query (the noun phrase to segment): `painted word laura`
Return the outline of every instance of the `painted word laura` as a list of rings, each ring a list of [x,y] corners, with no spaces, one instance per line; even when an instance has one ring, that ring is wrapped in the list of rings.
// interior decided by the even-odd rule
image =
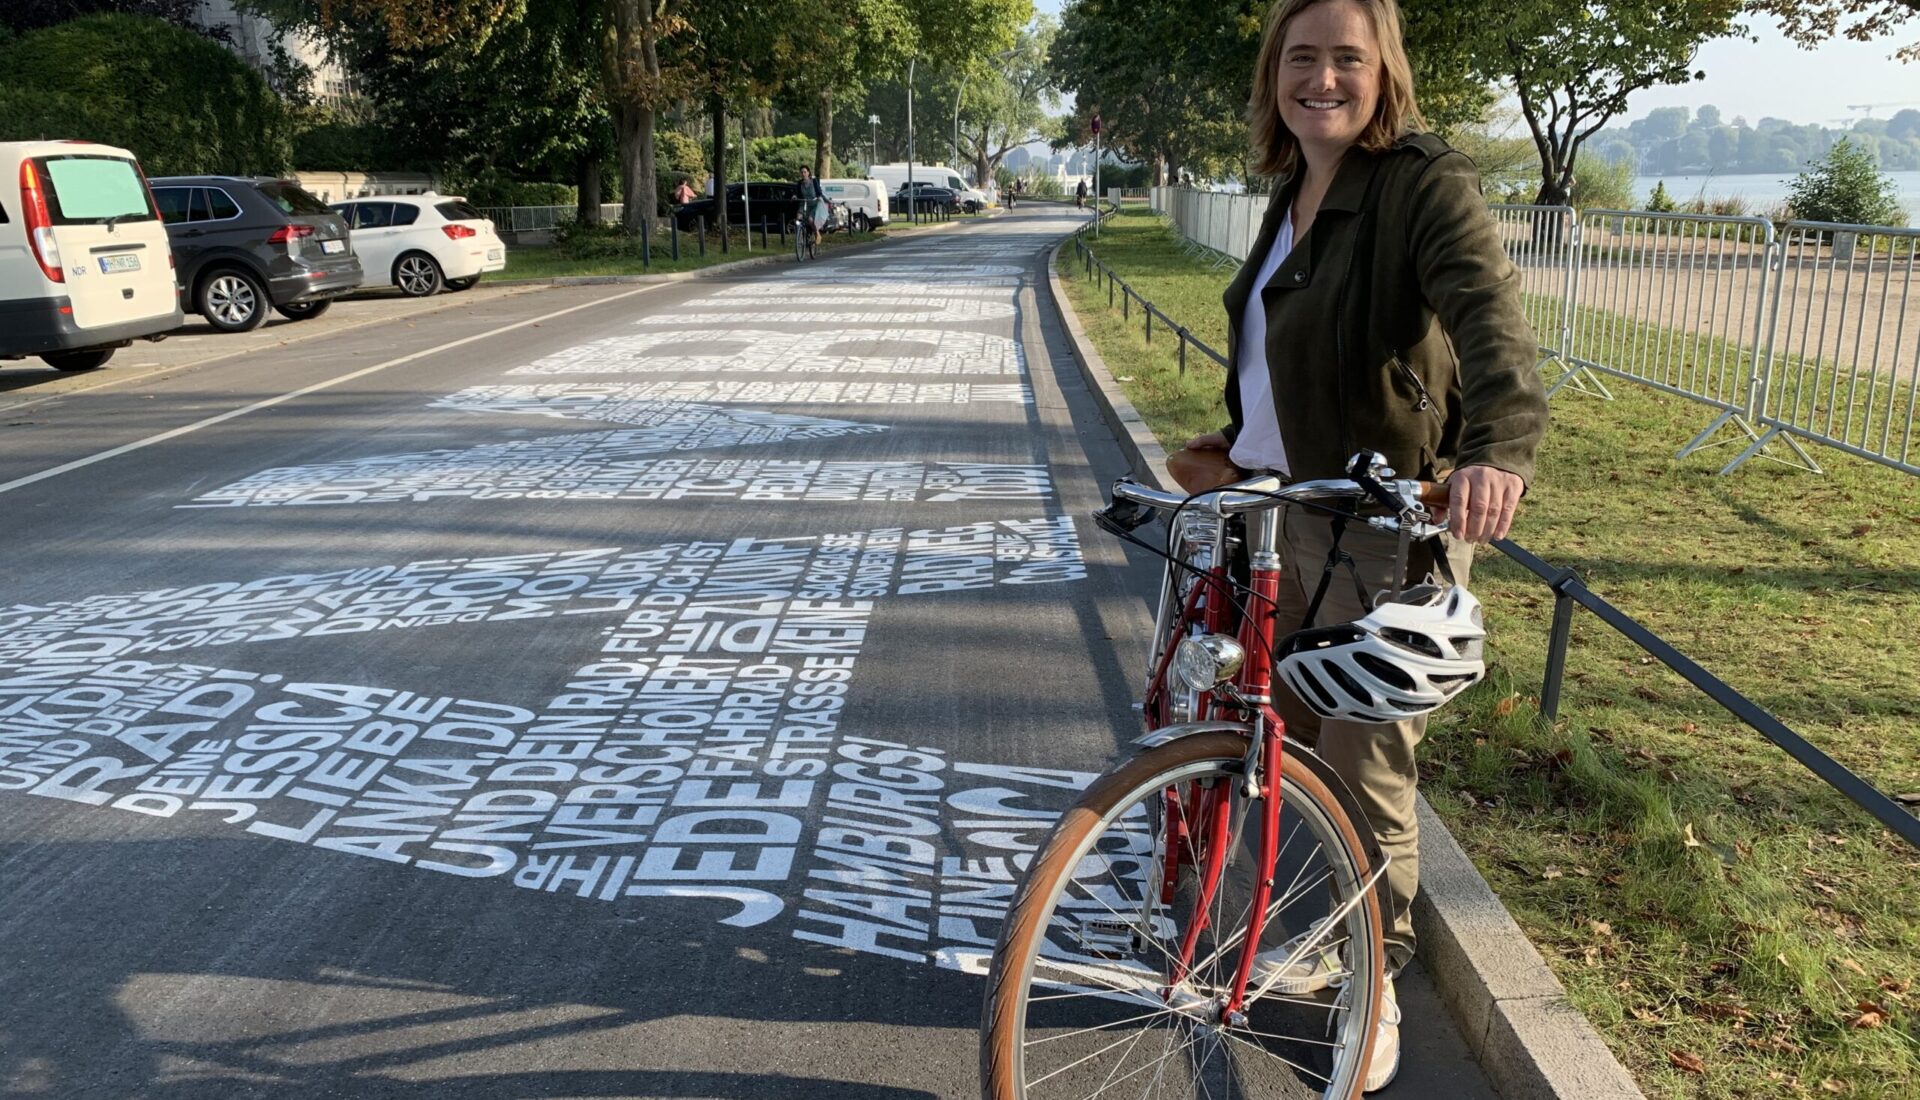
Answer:
[[[1027,366],[1020,345],[1008,337],[966,330],[910,329],[838,329],[820,332],[796,332],[768,329],[723,329],[689,333],[653,331],[614,337],[559,351],[507,372],[511,375],[688,372],[976,374],[1024,374]]]
[[[527,414],[610,423],[644,423],[669,408],[684,407],[685,402],[712,402],[766,404],[933,404],[1008,403],[1032,406],[1032,388],[1021,384],[808,382],[708,380],[609,384],[571,383],[472,387],[433,402],[433,407],[455,409],[472,413]]]
[[[194,499],[183,508],[424,502],[443,499],[577,501],[737,500],[771,502],[955,502],[1002,499],[1040,500],[1052,492],[1046,467],[971,463],[837,462],[742,459],[640,459],[613,439],[618,432],[553,437],[451,451],[377,457],[346,463],[267,470]]]

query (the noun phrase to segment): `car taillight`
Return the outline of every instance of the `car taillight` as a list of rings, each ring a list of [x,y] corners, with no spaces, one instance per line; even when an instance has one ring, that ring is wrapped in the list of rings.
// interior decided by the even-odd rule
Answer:
[[[20,172],[21,204],[25,215],[29,241],[37,263],[50,281],[64,283],[65,279],[61,256],[53,234],[49,205],[32,160],[23,160]]]
[[[315,234],[315,229],[312,225],[298,224],[286,224],[273,231],[267,239],[267,243],[274,244],[287,244],[299,239],[311,237]]]
[[[448,224],[441,227],[446,236],[453,240],[458,240],[477,236],[477,231],[470,227],[456,224]]]

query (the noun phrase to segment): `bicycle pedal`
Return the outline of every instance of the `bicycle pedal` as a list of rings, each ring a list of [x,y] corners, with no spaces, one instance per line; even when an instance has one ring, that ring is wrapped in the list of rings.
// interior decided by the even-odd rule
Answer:
[[[1076,935],[1084,952],[1097,957],[1111,959],[1128,958],[1145,950],[1148,945],[1147,939],[1133,922],[1102,918],[1083,918]]]

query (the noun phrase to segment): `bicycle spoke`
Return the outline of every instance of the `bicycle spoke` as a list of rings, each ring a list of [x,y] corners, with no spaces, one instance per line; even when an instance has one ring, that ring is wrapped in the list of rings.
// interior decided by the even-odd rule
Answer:
[[[1041,1039],[1027,1041],[1023,1044],[1026,1048],[1097,1031],[1108,1029],[1176,1013],[1178,1009],[1171,1007],[1165,1007],[1158,1010],[1133,1017],[1080,1029],[1058,1035],[1051,1035]]]
[[[1290,1059],[1269,1050],[1265,1047],[1237,1036],[1231,1030],[1218,1032],[1231,1041],[1236,1042],[1258,1052],[1265,1057],[1276,1060],[1297,1071],[1314,1078],[1322,1083],[1331,1084],[1331,1078],[1308,1068]]]

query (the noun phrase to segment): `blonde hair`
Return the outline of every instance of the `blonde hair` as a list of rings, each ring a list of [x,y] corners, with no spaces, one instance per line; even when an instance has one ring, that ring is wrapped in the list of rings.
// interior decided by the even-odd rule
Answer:
[[[1288,27],[1297,16],[1315,6],[1332,0],[1278,0],[1269,11],[1256,64],[1249,109],[1255,173],[1283,179],[1292,177],[1299,163],[1299,143],[1282,119],[1278,105],[1278,73]],[[1347,0],[1358,4],[1366,12],[1376,39],[1381,69],[1380,92],[1375,114],[1356,142],[1362,148],[1377,152],[1392,147],[1403,135],[1427,128],[1417,103],[1411,66],[1404,44],[1399,7],[1396,0]]]

